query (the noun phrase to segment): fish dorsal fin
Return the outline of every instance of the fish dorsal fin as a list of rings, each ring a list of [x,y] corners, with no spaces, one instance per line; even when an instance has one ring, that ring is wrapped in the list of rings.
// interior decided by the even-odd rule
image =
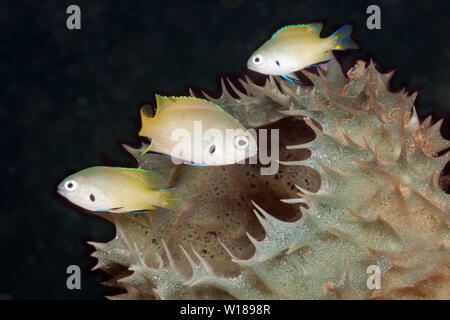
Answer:
[[[276,32],[272,35],[272,38],[277,38],[286,36],[303,35],[308,34],[320,36],[320,33],[323,27],[323,23],[309,23],[311,24],[290,25],[283,27]]]
[[[157,108],[157,114],[162,111],[168,108],[175,107],[181,107],[186,106],[213,109],[219,109],[223,111],[221,107],[207,100],[199,98],[193,97],[179,96],[181,97],[171,96],[169,97],[156,94]]]
[[[128,168],[118,167],[115,169],[121,170],[122,173],[134,178],[138,179],[140,181],[150,188],[153,189],[157,188],[159,184],[159,178],[156,174],[151,171],[145,170],[146,169],[134,168]]]

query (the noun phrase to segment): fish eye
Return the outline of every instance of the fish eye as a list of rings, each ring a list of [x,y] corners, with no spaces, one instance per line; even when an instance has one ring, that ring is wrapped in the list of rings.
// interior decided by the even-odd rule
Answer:
[[[90,194],[90,199],[93,203],[95,200],[95,196],[92,194]]]
[[[249,144],[249,140],[247,136],[236,136],[234,140],[234,145],[236,149],[240,150],[244,150],[248,148]]]
[[[77,187],[77,182],[74,180],[67,180],[66,182],[65,180],[64,186],[66,190],[72,192],[70,191],[75,191]]]
[[[277,66],[280,66],[280,63],[277,59],[276,62]]]
[[[209,153],[212,154],[216,151],[216,146],[214,145],[212,145],[209,150]]]
[[[263,63],[264,60],[262,55],[261,54],[257,54],[253,56],[252,61],[255,65],[259,65]]]

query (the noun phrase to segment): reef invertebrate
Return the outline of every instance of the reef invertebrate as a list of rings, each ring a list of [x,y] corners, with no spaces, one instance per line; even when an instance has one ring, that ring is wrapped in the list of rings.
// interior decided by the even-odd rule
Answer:
[[[245,94],[229,83],[237,98],[233,97],[222,82],[222,95],[217,99],[205,97],[221,106],[247,127],[280,128],[280,169],[275,176],[259,176],[259,165],[234,165],[223,167],[206,167],[176,166],[167,158],[140,153],[146,146],[138,150],[125,146],[136,158],[140,168],[151,169],[164,177],[167,185],[180,185],[173,195],[184,200],[172,214],[158,209],[148,214],[130,215],[113,214],[104,216],[115,224],[118,233],[109,243],[90,243],[97,249],[92,255],[98,259],[97,266],[112,275],[109,285],[125,289],[126,293],[112,298],[211,299],[242,298],[251,299],[450,298],[450,240],[449,236],[450,198],[439,186],[439,177],[450,156],[449,152],[442,154],[450,145],[439,133],[440,121],[432,126],[431,117],[420,123],[413,105],[415,97],[404,92],[390,92],[388,83],[392,74],[379,73],[372,62],[367,65],[360,61],[345,76],[336,62],[332,61],[316,74],[304,72],[314,85],[300,86],[271,76],[264,86],[258,86],[248,79],[241,81]],[[381,288],[372,290],[367,287],[367,266],[377,265],[381,271]]]

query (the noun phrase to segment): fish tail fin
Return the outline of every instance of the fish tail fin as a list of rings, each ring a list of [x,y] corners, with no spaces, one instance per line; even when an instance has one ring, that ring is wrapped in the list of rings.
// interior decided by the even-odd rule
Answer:
[[[149,105],[145,105],[140,108],[141,121],[141,128],[138,134],[138,135],[142,136],[146,136],[148,131],[152,126],[154,121],[155,121],[154,117],[155,115],[153,111]]]
[[[159,190],[159,195],[160,193],[158,204],[155,206],[167,209],[173,209],[178,205],[181,200],[182,199],[173,198],[172,195],[172,191],[177,188],[170,188],[166,189],[163,189]]]
[[[344,25],[339,29],[332,34],[329,38],[334,41],[333,42],[333,46],[332,50],[358,49],[359,47],[350,37],[353,27],[350,25]]]

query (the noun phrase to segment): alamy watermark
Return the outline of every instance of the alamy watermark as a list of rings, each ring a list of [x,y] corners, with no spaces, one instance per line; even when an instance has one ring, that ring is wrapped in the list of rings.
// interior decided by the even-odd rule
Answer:
[[[81,270],[79,266],[77,265],[69,265],[66,270],[66,273],[69,274],[66,281],[66,285],[69,290],[75,290],[73,289],[80,290],[81,288]]]
[[[211,165],[244,164],[257,164],[258,162],[263,165],[260,170],[261,175],[272,175],[276,174],[279,168],[279,129],[250,129],[246,130],[240,129],[230,129],[208,128],[204,130],[203,121],[194,121],[193,130],[189,130],[185,128],[179,128],[170,132],[170,141],[163,142],[170,145],[170,155],[174,164],[182,164],[180,163]],[[167,128],[162,131],[159,136],[168,136]]]
[[[380,267],[376,265],[369,265],[366,271],[367,275],[368,273],[367,282],[367,288],[370,290],[377,290],[381,289],[381,274]]]
[[[379,6],[377,5],[371,5],[367,7],[366,12],[366,13],[371,15],[367,18],[366,23],[367,28],[371,30],[376,29],[381,29],[381,10]]]
[[[66,12],[66,13],[69,14],[68,18],[66,20],[66,27],[70,30],[80,30],[81,28],[81,10],[79,6],[77,5],[71,5],[67,7]]]

